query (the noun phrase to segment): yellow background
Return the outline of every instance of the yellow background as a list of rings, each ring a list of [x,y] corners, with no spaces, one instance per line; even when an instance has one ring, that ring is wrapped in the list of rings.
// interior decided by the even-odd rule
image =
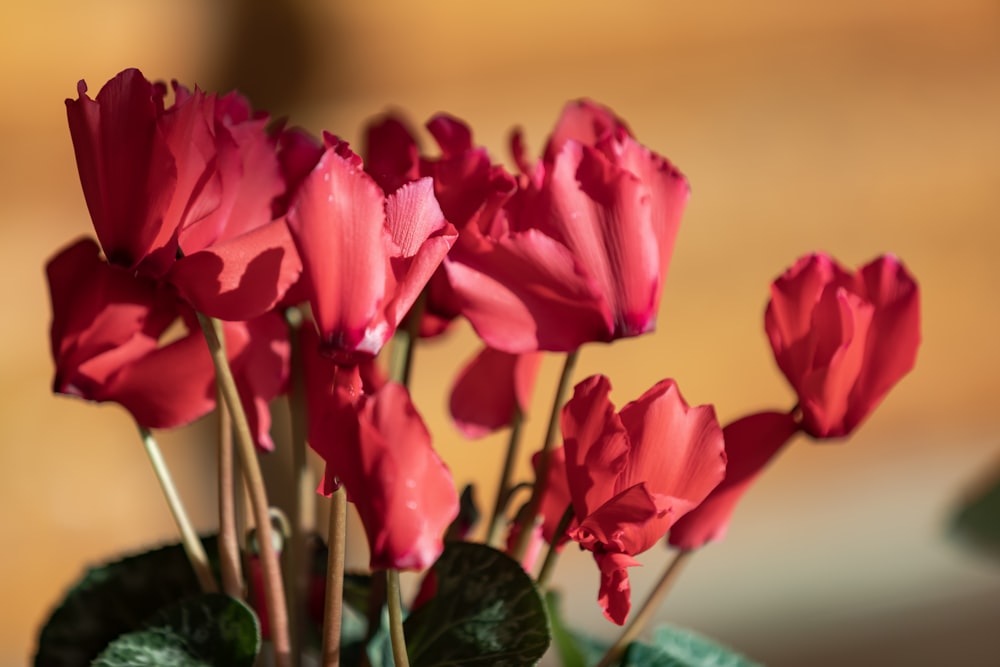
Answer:
[[[260,106],[308,128],[357,139],[363,118],[391,106],[406,111],[417,125],[438,109],[463,117],[501,160],[509,127],[520,123],[537,152],[566,100],[586,95],[613,107],[646,145],[670,157],[689,177],[694,191],[676,246],[655,336],[584,349],[577,379],[598,371],[610,375],[620,405],[663,377],[676,377],[689,403],[714,403],[723,422],[757,409],[790,407],[795,400],[775,368],[761,327],[768,282],[803,253],[825,249],[852,267],[888,250],[901,256],[922,284],[924,341],[916,368],[849,442],[819,446],[796,441],[745,500],[727,539],[695,557],[658,618],[690,625],[773,665],[994,664],[1000,609],[1000,566],[957,549],[943,538],[947,517],[961,497],[1000,460],[998,252],[1000,207],[1000,6],[990,0],[641,2],[637,0],[557,2],[344,2],[41,0],[0,8],[0,332],[0,665],[23,665],[33,650],[37,625],[86,564],[173,537],[174,531],[126,414],[115,406],[96,407],[49,394],[48,306],[42,268],[46,256],[90,228],[66,127],[63,101],[85,77],[93,94],[119,69],[138,65],[147,76],[224,90],[238,85]],[[445,420],[447,384],[475,345],[465,328],[451,341],[419,352],[416,397],[458,482],[481,480],[480,503],[489,505],[503,438],[464,444]],[[207,423],[161,437],[199,529],[213,528],[210,431]],[[558,576],[572,621],[604,636],[614,632],[596,606],[597,571],[587,555],[567,552]],[[540,378],[528,443],[538,442],[558,360],[552,358]],[[631,573],[636,600],[658,574],[666,553],[656,546]]]

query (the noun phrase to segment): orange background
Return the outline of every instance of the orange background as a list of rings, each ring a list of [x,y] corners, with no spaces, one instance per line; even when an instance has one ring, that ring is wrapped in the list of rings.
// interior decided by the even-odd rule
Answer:
[[[317,132],[324,128],[356,141],[363,119],[390,106],[407,111],[416,124],[442,109],[466,119],[500,160],[509,127],[520,123],[537,151],[566,100],[586,95],[613,107],[647,145],[673,159],[694,187],[668,278],[657,335],[584,349],[576,378],[599,371],[610,375],[620,405],[663,377],[675,377],[690,403],[714,403],[723,422],[756,409],[788,407],[795,401],[775,368],[760,324],[769,281],[801,254],[822,249],[855,266],[886,250],[899,254],[922,283],[924,340],[916,368],[849,442],[818,447],[800,441],[779,459],[742,505],[728,539],[697,555],[658,617],[700,629],[771,665],[993,664],[1000,611],[1000,567],[954,547],[943,535],[955,503],[1000,460],[998,309],[1000,226],[1000,6],[989,0],[805,3],[788,0],[699,2],[373,2],[152,0],[147,2],[39,0],[0,8],[0,302],[4,307],[0,369],[0,665],[25,664],[40,621],[86,564],[175,536],[129,419],[117,406],[96,407],[49,394],[48,304],[41,265],[50,254],[89,228],[62,105],[85,77],[92,93],[124,66],[217,91],[239,86],[258,105]],[[489,505],[504,438],[464,443],[447,422],[444,407],[449,381],[475,345],[465,327],[449,342],[420,351],[414,393],[458,482],[481,479],[480,503]],[[199,529],[213,528],[210,427],[205,423],[161,437]],[[573,622],[603,636],[614,632],[596,607],[597,571],[586,554],[566,552],[557,577]],[[552,357],[539,380],[528,443],[539,441],[558,360]],[[656,546],[631,575],[637,600],[657,576],[666,553]]]

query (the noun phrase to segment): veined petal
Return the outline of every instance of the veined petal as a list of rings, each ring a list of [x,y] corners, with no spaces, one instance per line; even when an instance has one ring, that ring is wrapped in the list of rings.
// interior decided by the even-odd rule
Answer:
[[[337,152],[338,146],[330,146],[301,186],[287,217],[288,223],[313,292],[310,303],[325,346],[332,353],[351,353],[360,349],[373,355],[378,349],[367,349],[372,338],[382,338],[382,333],[371,329],[385,297],[388,262],[382,192],[370,177]]]
[[[138,69],[126,69],[107,82],[93,101],[86,94],[87,88],[83,80],[78,84],[79,100],[66,100],[67,116],[82,187],[97,236],[110,263],[132,270],[151,252],[163,246],[176,232],[177,221],[171,221],[173,227],[166,227],[164,216],[177,184],[177,168],[157,121],[162,109],[163,91],[146,80]]]
[[[247,233],[178,259],[168,275],[168,279],[195,309],[208,315],[226,320],[249,320],[273,308],[298,278],[302,270],[302,265],[285,220],[279,219]]]
[[[619,486],[619,478],[629,464],[629,444],[628,435],[608,397],[611,386],[606,376],[594,375],[576,385],[573,396],[563,408],[560,419],[566,454],[566,470],[575,513],[581,522],[622,490]]]
[[[443,264],[462,311],[487,345],[512,354],[537,350],[570,351],[589,341],[606,341],[611,339],[612,327],[611,314],[595,282],[584,272],[566,247],[537,230],[513,234],[496,242],[481,236],[474,230],[468,228]]]
[[[727,462],[725,478],[702,503],[680,518],[670,529],[669,544],[684,550],[696,549],[711,541],[721,540],[725,535],[736,505],[763,469],[797,431],[798,426],[793,415],[789,413],[764,412],[750,415],[725,426],[724,433]]]
[[[639,398],[625,406],[620,413],[621,422],[628,434],[631,445],[628,468],[618,480],[618,491],[646,480],[652,492],[670,497],[674,521],[702,501],[723,479],[726,467],[726,457],[722,430],[718,423],[713,406],[688,407],[674,380],[665,380],[656,384]]]
[[[546,176],[553,214],[551,221],[557,232],[595,280],[608,300],[614,317],[616,337],[634,336],[654,329],[661,282],[659,244],[653,228],[650,190],[633,174],[613,164],[598,151],[569,141],[556,157],[554,167]]]

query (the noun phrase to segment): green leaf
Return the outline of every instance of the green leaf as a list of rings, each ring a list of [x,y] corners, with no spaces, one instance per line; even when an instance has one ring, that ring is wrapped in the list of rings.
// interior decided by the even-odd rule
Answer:
[[[92,663],[93,667],[124,667],[128,666],[193,667],[224,665],[228,667],[252,667],[260,649],[261,639],[260,628],[256,615],[245,603],[225,595],[216,593],[204,595],[177,603],[161,610],[150,619],[146,629],[125,634],[112,642]]]
[[[411,666],[415,667],[462,666],[518,667],[536,664],[549,646],[550,638],[544,603],[533,581],[516,561],[501,552],[481,544],[449,542],[433,569],[436,580],[436,595],[411,614],[404,624]]]
[[[975,551],[1000,559],[1000,477],[982,493],[976,496],[959,510],[952,521],[951,532],[955,539]]]
[[[34,667],[86,667],[115,637],[140,628],[146,619],[163,607],[200,592],[197,581],[181,546],[177,544],[127,557],[118,561],[89,569],[67,594],[63,601],[45,623],[39,637],[39,647],[34,659]],[[211,557],[217,555],[217,541],[212,537],[202,540]]]
[[[655,630],[652,644],[633,642],[626,651],[621,667],[760,667],[758,664],[692,631],[670,626],[661,626]]]
[[[554,591],[548,591],[545,597],[551,625],[553,639],[563,667],[583,667],[596,664],[609,648],[611,644],[590,637],[577,634],[565,626],[561,615],[559,595]]]

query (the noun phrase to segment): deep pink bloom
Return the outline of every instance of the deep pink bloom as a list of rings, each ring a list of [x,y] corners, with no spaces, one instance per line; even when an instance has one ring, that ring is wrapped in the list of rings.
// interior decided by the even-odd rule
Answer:
[[[726,426],[723,431],[727,461],[725,478],[709,495],[704,501],[677,521],[669,531],[669,544],[684,550],[696,549],[709,542],[723,539],[736,505],[764,468],[799,429],[794,415],[788,413],[762,412],[742,418]]]
[[[702,502],[724,478],[726,463],[722,432],[711,406],[688,407],[673,380],[661,381],[617,413],[609,399],[610,383],[605,376],[593,376],[579,383],[561,415],[567,481],[577,524],[568,533],[568,537],[593,553],[602,573],[599,601],[608,619],[623,625],[630,608],[630,593],[626,568],[637,564],[633,557],[659,541],[679,518]]]
[[[913,367],[920,339],[919,290],[917,284],[899,260],[892,256],[882,256],[850,274],[826,255],[814,254],[802,258],[774,282],[765,316],[765,325],[778,365],[798,395],[803,429],[816,438],[846,437],[875,408],[893,385]]]
[[[284,191],[273,140],[265,133],[267,114],[254,113],[245,99],[235,93],[220,97],[174,84],[175,102],[165,109],[166,86],[148,82],[138,70],[127,69],[108,82],[93,100],[87,96],[85,82],[79,84],[79,100],[67,100],[67,113],[83,190],[97,235],[110,264],[173,283],[183,297],[199,311],[228,320],[248,319],[271,309],[302,269],[284,221],[271,219],[272,201]]]
[[[117,402],[129,411],[140,425],[150,428],[170,428],[186,424],[210,412],[215,406],[214,369],[202,334],[191,309],[160,283],[113,267],[102,260],[97,243],[85,238],[60,251],[46,266],[52,304],[51,348],[56,367],[53,391],[97,402]],[[225,322],[226,349],[248,417],[261,448],[273,448],[268,432],[270,424],[267,402],[283,391],[287,380],[288,349],[284,325],[279,316],[270,314],[249,322]],[[175,330],[178,336],[165,340]]]
[[[569,351],[588,341],[607,341],[641,334],[653,330],[662,288],[680,218],[689,191],[685,179],[667,160],[637,143],[624,123],[605,108],[587,101],[568,104],[546,149],[544,159],[532,167],[525,158],[519,135],[515,136],[514,153],[523,171],[517,192],[496,211],[483,212],[462,231],[462,238],[445,263],[451,286],[459,296],[461,310],[488,345],[509,352],[537,350]]]
[[[341,396],[330,403],[310,443],[327,463],[321,490],[328,495],[341,483],[346,487],[348,498],[356,506],[368,537],[372,569],[391,568],[417,570],[428,568],[442,552],[444,532],[459,513],[459,501],[450,471],[433,450],[430,435],[402,385],[390,382],[371,395],[361,395],[355,378],[340,383]],[[342,369],[346,376],[357,372],[353,369]]]
[[[435,199],[430,178],[408,183],[387,197],[362,167],[360,158],[335,137],[327,136],[325,152],[297,191],[287,217],[303,263],[314,318],[320,332],[324,352],[345,365],[376,355],[398,326],[453,243],[456,231],[445,219]]]
[[[452,390],[449,403],[451,414],[460,431],[468,438],[479,438],[510,425],[516,411],[527,412],[541,360],[541,353],[509,354],[485,347],[461,370]]]

